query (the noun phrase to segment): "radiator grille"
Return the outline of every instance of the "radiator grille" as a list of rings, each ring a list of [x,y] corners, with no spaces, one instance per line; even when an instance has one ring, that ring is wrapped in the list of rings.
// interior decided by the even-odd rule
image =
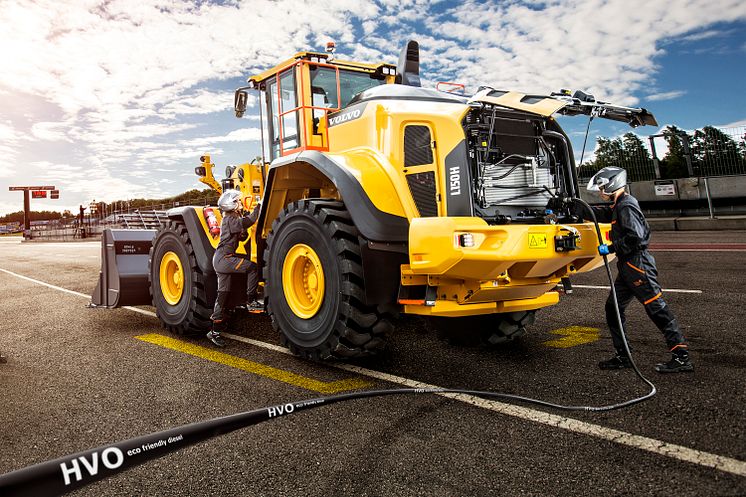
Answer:
[[[410,125],[405,128],[404,139],[404,163],[405,167],[433,164],[433,156],[431,144],[431,135],[428,127],[419,125]]]
[[[411,194],[421,217],[438,217],[436,195],[435,173],[431,172],[426,172],[407,175],[407,179]]]
[[[535,173],[530,166],[518,166],[514,172],[498,181],[485,180],[484,191],[484,197],[487,205],[508,205],[532,207],[544,207],[551,196],[543,187],[547,185],[554,194],[552,177],[549,169],[543,168],[536,168]],[[500,176],[505,173],[506,167],[489,166],[484,169],[486,178]]]

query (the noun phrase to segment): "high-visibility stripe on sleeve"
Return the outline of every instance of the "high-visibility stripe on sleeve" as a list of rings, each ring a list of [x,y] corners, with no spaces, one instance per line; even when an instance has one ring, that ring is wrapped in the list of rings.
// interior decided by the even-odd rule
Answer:
[[[662,296],[662,294],[660,291],[658,294],[653,297],[649,299],[644,302],[644,305],[646,305],[656,300]]]
[[[626,264],[633,269],[638,272],[642,274],[645,274],[645,271],[635,266],[629,262],[627,260]]]
[[[671,352],[678,348],[681,348],[688,349],[688,345],[686,344],[679,344],[670,349]]]
[[[238,270],[241,266],[243,263],[245,259],[240,259],[240,260],[236,266],[235,269]]]

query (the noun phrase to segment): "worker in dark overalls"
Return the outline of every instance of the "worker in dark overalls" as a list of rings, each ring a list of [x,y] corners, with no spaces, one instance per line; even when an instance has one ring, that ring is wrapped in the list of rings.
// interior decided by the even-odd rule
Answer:
[[[593,207],[598,222],[611,222],[611,245],[599,245],[599,254],[617,253],[618,275],[614,283],[622,326],[625,322],[625,309],[634,297],[642,303],[648,316],[663,334],[672,356],[669,362],[657,364],[656,370],[661,373],[694,371],[689,356],[688,345],[680,330],[675,317],[663,298],[657,279],[658,275],[655,260],[647,249],[650,238],[650,229],[637,200],[626,191],[627,175],[626,170],[616,167],[604,167],[589,180],[587,190],[599,192],[603,200],[614,202],[611,206]],[[613,358],[599,363],[599,367],[604,370],[630,368],[631,363],[624,347],[616,315],[612,293],[608,297],[605,307],[606,318],[617,354]]]
[[[222,347],[224,343],[220,335],[226,326],[227,316],[227,304],[231,287],[231,274],[245,273],[247,277],[246,299],[248,312],[261,312],[264,303],[257,300],[258,272],[257,265],[250,260],[250,243],[246,244],[247,251],[246,255],[236,253],[240,241],[246,239],[248,235],[248,230],[257,220],[261,203],[260,199],[250,214],[243,216],[243,208],[240,191],[236,190],[226,190],[218,200],[218,206],[223,215],[220,234],[220,240],[213,257],[213,266],[216,273],[218,282],[217,295],[213,313],[210,317],[213,323],[211,331],[207,333],[207,338],[216,345]]]

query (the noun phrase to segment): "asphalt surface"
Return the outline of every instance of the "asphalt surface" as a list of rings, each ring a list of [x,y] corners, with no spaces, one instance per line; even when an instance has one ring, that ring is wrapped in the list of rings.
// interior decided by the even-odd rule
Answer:
[[[606,413],[568,412],[534,407],[509,413],[497,403],[472,404],[435,395],[398,396],[352,401],[283,417],[204,442],[80,490],[73,495],[337,495],[341,496],[452,495],[746,495],[746,348],[743,337],[746,297],[746,232],[708,233],[654,233],[654,244],[677,244],[675,249],[654,250],[663,289],[698,290],[702,293],[663,292],[690,342],[695,373],[663,376],[653,370],[655,363],[668,358],[663,339],[636,302],[628,310],[628,324],[636,362],[659,389],[654,399],[625,409]],[[0,366],[0,473],[106,444],[200,420],[322,395],[309,389],[136,339],[143,334],[166,334],[155,318],[125,309],[86,309],[87,299],[0,271],[0,350],[9,360]],[[363,368],[437,386],[498,391],[527,395],[560,403],[602,405],[642,395],[648,390],[630,371],[602,372],[595,365],[612,354],[603,316],[604,289],[578,288],[556,306],[540,311],[528,334],[510,345],[494,348],[453,344],[429,330],[426,321],[413,317],[402,317],[383,357],[353,363]],[[91,293],[98,277],[100,246],[96,243],[20,243],[17,238],[0,238],[0,269],[85,294]],[[265,347],[230,339],[223,353],[322,382],[355,379],[369,382],[370,388],[397,388],[401,385],[301,360]],[[265,316],[245,316],[232,327],[235,335],[271,344],[280,344]],[[544,343],[562,338],[551,331],[573,326],[602,329],[601,334],[569,348],[551,347]],[[575,285],[608,286],[602,269],[574,278]],[[652,438],[652,450],[634,445],[640,437]],[[176,337],[188,343],[210,347],[205,339]],[[672,444],[683,447],[680,456],[666,454]],[[700,249],[717,243],[718,252]]]

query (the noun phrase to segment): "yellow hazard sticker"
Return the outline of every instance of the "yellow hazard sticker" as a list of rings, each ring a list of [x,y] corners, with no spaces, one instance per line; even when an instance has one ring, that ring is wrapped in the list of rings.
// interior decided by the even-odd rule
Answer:
[[[547,234],[528,233],[528,245],[530,249],[542,249],[547,248]]]

